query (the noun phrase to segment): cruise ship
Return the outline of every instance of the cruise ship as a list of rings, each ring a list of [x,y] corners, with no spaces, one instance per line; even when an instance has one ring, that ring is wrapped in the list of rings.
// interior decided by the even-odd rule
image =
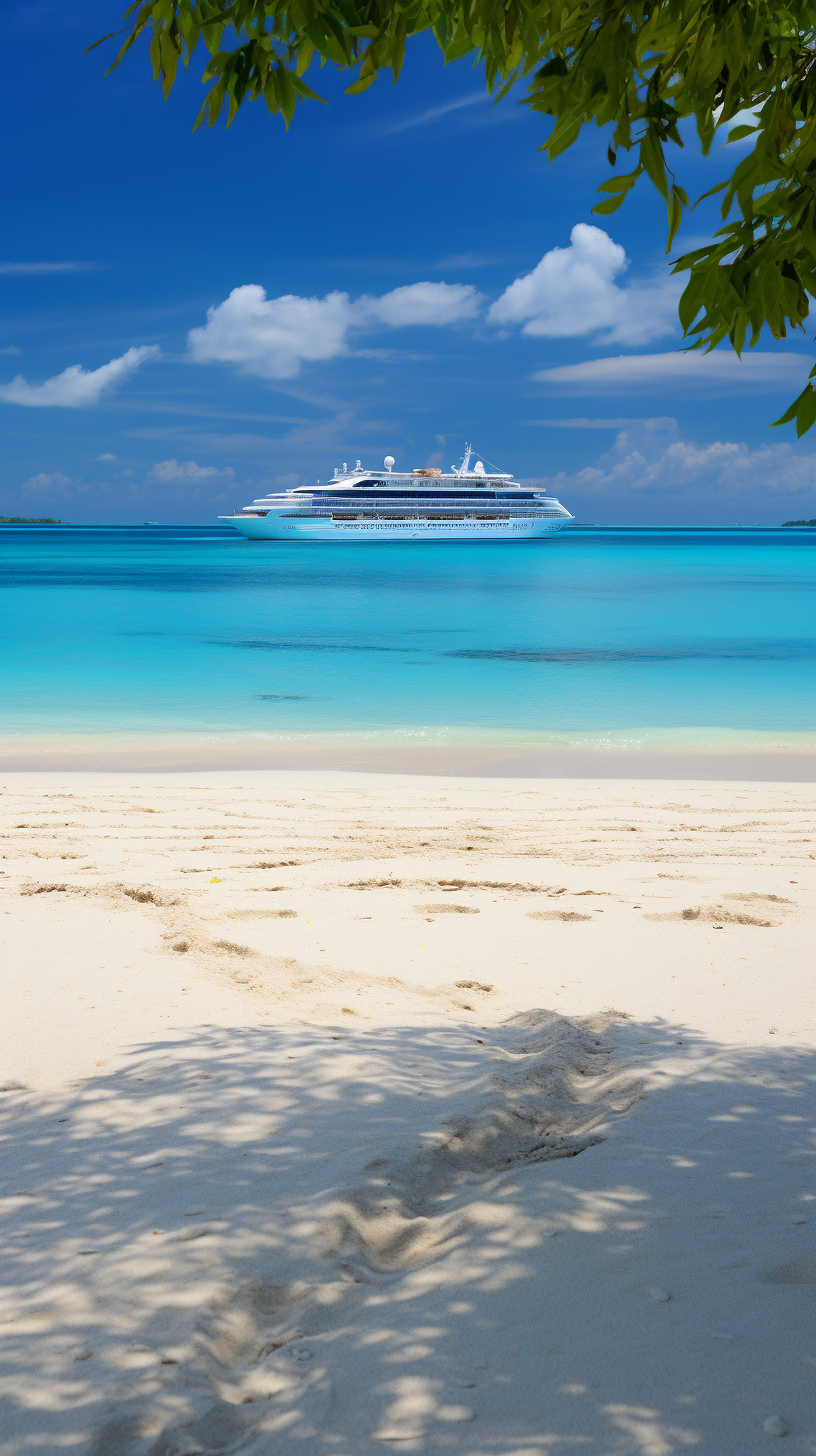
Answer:
[[[460,466],[445,474],[439,468],[419,468],[406,473],[396,472],[394,456],[386,456],[383,470],[364,470],[359,459],[352,470],[344,463],[327,483],[297,487],[258,499],[240,511],[223,517],[248,539],[326,542],[421,540],[518,541],[543,538],[574,518],[559,501],[541,491],[521,485],[510,474],[489,472],[478,458],[471,470],[472,447],[467,445]]]

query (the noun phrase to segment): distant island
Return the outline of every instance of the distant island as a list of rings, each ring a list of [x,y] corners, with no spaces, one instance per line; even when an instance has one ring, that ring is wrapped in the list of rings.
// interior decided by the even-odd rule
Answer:
[[[816,519],[812,519],[808,520],[793,520],[782,523],[783,527],[816,527]]]
[[[64,524],[61,520],[50,518],[25,518],[17,516],[10,516],[0,515],[0,524]]]

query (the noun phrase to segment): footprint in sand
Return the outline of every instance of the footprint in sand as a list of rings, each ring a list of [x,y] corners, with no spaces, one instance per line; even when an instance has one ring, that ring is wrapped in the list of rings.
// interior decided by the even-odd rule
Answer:
[[[429,888],[439,888],[446,892],[454,892],[466,889],[484,889],[501,890],[525,893],[537,893],[554,894],[563,893],[563,887],[542,886],[530,883],[500,882],[482,880],[478,881],[473,881],[461,879],[429,881],[422,882]]]
[[[779,1437],[786,1436],[789,1432],[790,1428],[783,1418],[777,1415],[772,1415],[765,1419],[763,1423],[763,1430],[767,1435]]]
[[[390,879],[375,879],[361,880],[354,882],[347,882],[338,888],[350,888],[362,890],[377,888],[396,888],[401,887],[402,883],[401,879],[388,878]]]
[[[228,917],[241,920],[275,918],[296,918],[298,912],[291,909],[238,909],[228,912]]]
[[[697,922],[719,926],[726,924],[747,925],[769,928],[777,926],[780,922],[725,909],[721,906],[691,906],[678,911],[648,913],[643,916],[645,920],[656,922],[669,922],[678,921]]]
[[[807,1257],[797,1256],[785,1262],[765,1275],[765,1282],[784,1285],[816,1285],[816,1260]]]
[[[772,902],[776,904],[795,905],[796,902],[788,898],[769,893],[767,894],[755,892],[746,893],[744,892],[733,892],[724,894],[723,898],[727,900],[752,901]]]
[[[479,908],[450,902],[435,904],[415,905],[414,910],[422,915],[453,914],[475,914],[480,913]]]
[[[528,918],[539,920],[550,920],[567,922],[586,921],[590,921],[593,916],[570,911],[534,911],[528,913]]]

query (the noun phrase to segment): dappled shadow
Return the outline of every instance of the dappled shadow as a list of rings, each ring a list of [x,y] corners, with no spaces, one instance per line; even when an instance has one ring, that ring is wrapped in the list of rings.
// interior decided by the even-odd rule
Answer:
[[[84,1083],[67,1098],[8,1090],[7,1163],[12,1167],[5,1256],[6,1453],[76,1451],[92,1456],[178,1456],[222,1452],[348,1456],[387,1449],[523,1456],[585,1451],[595,1456],[664,1456],[690,1450],[740,1456],[763,1440],[762,1420],[779,1411],[790,1428],[789,1450],[816,1450],[804,1337],[816,1273],[805,1171],[815,1070],[809,1053],[787,1047],[729,1048],[661,1024],[568,1019],[533,1011],[499,1028],[409,1026],[352,1032],[345,1026],[202,1032],[140,1048],[120,1072]]]

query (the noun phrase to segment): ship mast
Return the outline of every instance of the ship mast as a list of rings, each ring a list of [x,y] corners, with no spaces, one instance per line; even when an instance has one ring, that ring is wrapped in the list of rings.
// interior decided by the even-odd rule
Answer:
[[[472,444],[466,443],[464,454],[462,458],[461,468],[458,469],[452,465],[452,473],[457,476],[462,476],[468,473],[469,462],[472,454]]]

